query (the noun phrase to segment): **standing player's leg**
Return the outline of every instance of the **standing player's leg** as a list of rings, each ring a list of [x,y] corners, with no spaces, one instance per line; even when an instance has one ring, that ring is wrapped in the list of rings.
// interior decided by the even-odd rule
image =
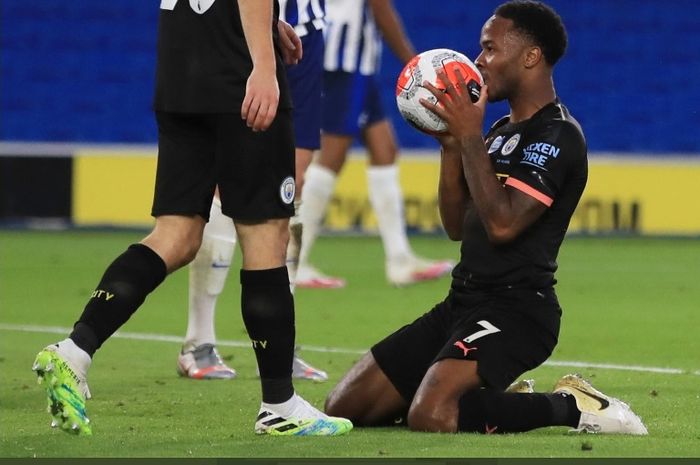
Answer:
[[[294,216],[290,218],[289,228],[290,232],[290,238],[287,250],[287,265],[290,277],[290,288],[293,294],[295,290],[300,255],[304,233],[300,212],[302,203],[302,195],[306,171],[310,164],[313,156],[313,149],[295,147],[295,169],[296,175],[295,179],[297,188],[294,201],[295,211]],[[294,121],[303,121],[296,117],[296,107]],[[298,130],[299,125],[295,125],[295,130],[298,134]]]
[[[212,174],[214,162],[214,136],[210,131],[205,119],[194,116],[178,116],[159,113],[157,118],[159,130],[159,150],[152,215],[156,218],[154,230],[138,244],[133,244],[109,265],[68,338],[45,348],[37,356],[33,368],[46,386],[53,426],[78,434],[90,434],[91,430],[85,407],[85,399],[89,397],[86,375],[94,354],[111,335],[126,322],[145,300],[146,296],[164,280],[167,274],[189,263],[199,248],[215,184]]]
[[[229,272],[237,241],[236,231],[232,220],[221,212],[221,203],[217,192],[212,203],[209,222],[205,226],[201,246],[189,269],[189,298],[187,331],[182,349],[178,355],[177,370],[180,375],[195,379],[233,379],[237,372],[223,362],[216,347],[215,324],[215,311],[219,295],[223,290]],[[295,355],[293,377],[318,381],[326,381],[328,377],[325,372],[314,367]]]
[[[404,214],[404,203],[399,177],[397,142],[392,125],[386,118],[381,103],[381,98],[376,80],[371,75],[367,80],[366,103],[364,107],[366,112],[366,124],[362,131],[363,141],[369,152],[370,158],[370,165],[367,171],[369,199],[378,221],[378,225],[385,252],[385,271],[388,282],[397,286],[407,285],[422,281],[436,279],[450,273],[455,263],[449,260],[435,261],[416,256],[411,249],[407,236]]]
[[[326,416],[295,394],[292,380],[295,334],[294,301],[290,290],[288,273],[285,263],[289,235],[288,220],[294,213],[293,205],[295,189],[292,120],[290,110],[281,108],[267,131],[259,133],[252,132],[237,115],[224,115],[220,117],[219,133],[221,144],[217,151],[217,172],[223,213],[233,218],[242,252],[241,287],[241,309],[243,320],[254,350],[260,374],[262,393],[262,405],[254,427],[258,434],[287,435],[337,435],[349,431],[353,426],[348,420]]]
[[[177,374],[195,379],[233,379],[236,375],[236,371],[224,363],[217,350],[214,325],[217,300],[223,290],[229,271],[236,245],[236,234],[233,221],[222,213],[217,191],[211,207],[209,222],[205,225],[201,246],[189,269],[188,325],[184,343],[177,360]]]
[[[338,173],[343,166],[346,154],[352,144],[352,137],[324,132],[321,136],[321,150],[317,162],[310,165],[305,174],[306,181],[302,197],[301,219],[304,230],[304,236],[299,257],[299,269],[297,279],[297,286],[308,288],[341,288],[345,286],[345,281],[340,278],[328,276],[317,270],[309,261],[309,255],[317,237],[329,202],[333,194]]]
[[[295,161],[297,189],[295,199],[295,215],[290,218],[289,227],[290,236],[287,248],[286,260],[290,281],[290,291],[294,294],[298,274],[298,270],[302,245],[306,237],[300,212],[302,203],[302,195],[305,176],[313,155],[313,150],[297,147],[295,151]],[[328,373],[312,365],[301,357],[298,352],[300,348],[296,348],[293,363],[293,378],[305,379],[317,382],[324,382],[328,380]],[[299,131],[295,129],[297,133],[297,141],[299,141]],[[295,116],[295,121],[304,121],[299,119]]]
[[[243,319],[254,349],[260,373],[262,392],[262,402],[255,425],[255,433],[277,435],[336,435],[348,432],[352,427],[352,423],[345,419],[327,416],[311,405],[295,393],[292,381],[292,366],[294,354],[295,335],[293,298],[289,288],[289,279],[285,264],[288,233],[288,219],[276,219],[259,223],[235,221],[243,254],[243,267],[241,271],[241,299]]]
[[[302,194],[305,182],[305,174],[311,162],[314,151],[320,149],[321,111],[321,95],[323,76],[323,65],[324,43],[323,32],[314,28],[307,28],[307,34],[301,38],[304,53],[302,59],[295,65],[287,66],[287,75],[292,101],[294,105],[292,116],[294,122],[295,146],[295,173],[296,189],[294,202],[295,212],[289,223],[290,236],[286,256],[289,275],[291,293],[295,292],[300,254],[305,235],[301,218]],[[293,364],[293,377],[320,382],[326,381],[328,377],[326,372],[311,365],[295,353]]]
[[[288,65],[286,69],[292,102],[294,106],[293,112],[295,143],[296,192],[295,201],[295,214],[290,220],[290,240],[287,253],[287,263],[292,283],[292,293],[296,284],[298,264],[304,233],[301,218],[302,193],[305,185],[305,174],[311,162],[314,152],[320,148],[321,115],[321,95],[323,83],[323,66],[324,44],[323,31],[309,25],[305,28],[306,34],[301,37],[302,46],[304,53],[302,58],[296,65]]]
[[[295,105],[294,114],[297,151],[297,177],[299,189],[297,193],[299,204],[296,217],[291,219],[291,226],[301,222],[303,230],[303,239],[297,251],[298,269],[295,281],[295,286],[307,288],[337,288],[344,287],[345,283],[342,279],[335,278],[324,275],[314,268],[308,261],[310,251],[314,243],[329,200],[333,192],[335,181],[335,174],[317,164],[311,164],[312,152],[321,148],[321,158],[327,149],[323,147],[327,144],[325,135],[321,136],[323,107],[322,90],[326,85],[326,78],[323,68],[324,41],[322,31],[313,31],[301,39],[304,46],[304,56],[300,63],[305,69],[298,65],[288,68],[292,98]],[[296,243],[289,246],[296,249]]]
[[[299,272],[297,283],[298,287],[323,288],[339,288],[345,286],[345,280],[324,275],[309,263],[310,252],[317,237],[329,202],[333,194],[337,177],[345,162],[346,156],[354,139],[359,133],[358,123],[364,102],[364,78],[358,74],[339,71],[326,71],[323,75],[323,84],[321,150],[316,162],[311,164],[307,169],[305,187],[302,195],[303,205],[301,211],[301,217],[304,229],[304,237],[299,260]]]
[[[204,232],[203,245],[190,269],[190,294],[188,327],[185,345],[178,358],[178,372],[196,379],[229,379],[235,377],[235,371],[222,362],[215,348],[214,313],[217,298],[223,289],[235,248],[236,234],[232,220],[222,214],[217,191],[217,197],[212,205],[212,214]],[[322,79],[323,33],[319,30],[314,30],[302,37],[303,57],[299,63],[287,67],[287,76],[294,108],[295,134],[296,147],[295,152],[296,180],[295,214],[290,221],[290,238],[287,251],[287,263],[290,279],[290,286],[293,292],[302,238],[302,226],[299,213],[305,171],[310,163],[313,153],[320,145],[320,107]],[[329,379],[326,372],[314,367],[295,354],[292,377],[320,382]]]

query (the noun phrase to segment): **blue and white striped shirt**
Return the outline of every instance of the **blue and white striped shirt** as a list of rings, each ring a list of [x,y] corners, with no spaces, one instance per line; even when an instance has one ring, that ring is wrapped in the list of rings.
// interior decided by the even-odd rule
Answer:
[[[297,34],[301,37],[306,35],[313,30],[321,30],[324,28],[325,6],[325,0],[278,0],[280,8],[280,18],[294,27]]]
[[[382,47],[382,40],[371,11],[367,4],[366,0],[327,0],[326,9],[325,53],[324,66],[325,70],[332,71],[358,72],[364,75],[372,75],[379,71]]]

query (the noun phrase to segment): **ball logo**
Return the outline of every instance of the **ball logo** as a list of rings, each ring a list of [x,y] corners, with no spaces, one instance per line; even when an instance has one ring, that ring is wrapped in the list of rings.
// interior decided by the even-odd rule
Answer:
[[[280,195],[281,199],[285,204],[289,205],[294,201],[296,188],[295,187],[295,182],[294,178],[290,176],[284,179],[280,187]]]
[[[504,155],[508,155],[512,153],[515,149],[519,143],[521,137],[520,133],[513,135],[504,145],[501,153]]]

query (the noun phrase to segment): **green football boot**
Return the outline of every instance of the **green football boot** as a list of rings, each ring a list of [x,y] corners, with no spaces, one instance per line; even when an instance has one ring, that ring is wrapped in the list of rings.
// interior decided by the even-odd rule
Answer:
[[[78,435],[92,435],[90,421],[86,414],[85,401],[90,395],[86,380],[83,376],[78,375],[68,362],[56,350],[57,346],[49,346],[38,353],[32,368],[37,374],[39,384],[44,384],[48,399],[48,410],[52,417],[51,427],[58,427],[69,433]]]

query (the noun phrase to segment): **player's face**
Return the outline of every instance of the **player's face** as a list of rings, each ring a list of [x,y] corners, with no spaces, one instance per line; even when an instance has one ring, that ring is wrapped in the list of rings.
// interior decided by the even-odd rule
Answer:
[[[492,16],[484,25],[481,32],[480,43],[482,50],[475,62],[488,86],[489,101],[493,102],[507,99],[516,93],[519,86],[521,71],[521,58],[525,49],[525,44],[522,36],[515,31],[511,20],[496,16]]]

